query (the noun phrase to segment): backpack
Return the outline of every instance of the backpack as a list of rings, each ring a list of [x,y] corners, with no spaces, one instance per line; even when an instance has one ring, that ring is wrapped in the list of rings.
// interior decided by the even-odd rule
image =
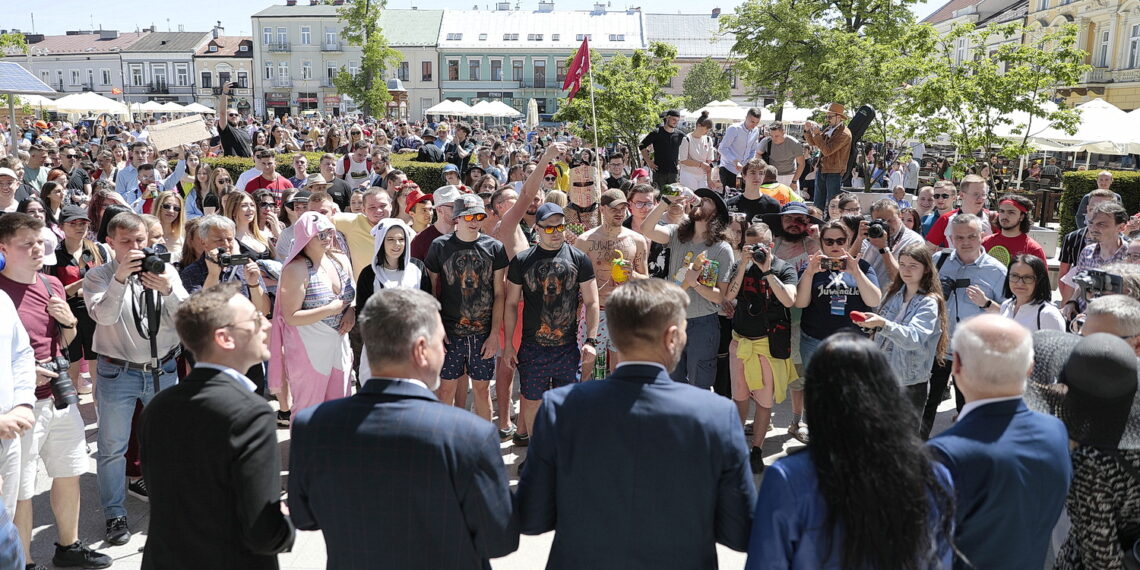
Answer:
[[[347,181],[349,175],[351,164],[351,154],[345,154],[342,159],[342,169],[344,173],[343,179]],[[372,172],[372,161],[370,156],[365,159],[367,171],[370,175]]]

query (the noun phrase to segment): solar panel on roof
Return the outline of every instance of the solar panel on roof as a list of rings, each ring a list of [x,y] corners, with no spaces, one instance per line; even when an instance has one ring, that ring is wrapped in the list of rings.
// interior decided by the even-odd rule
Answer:
[[[0,93],[48,94],[56,93],[56,91],[44,83],[17,63],[7,62],[0,62]]]

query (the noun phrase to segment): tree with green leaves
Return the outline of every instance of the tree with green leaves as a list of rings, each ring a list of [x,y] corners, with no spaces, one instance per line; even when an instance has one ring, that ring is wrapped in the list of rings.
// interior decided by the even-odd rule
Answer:
[[[723,67],[710,58],[706,58],[690,68],[689,72],[683,81],[682,86],[687,108],[693,110],[703,107],[713,101],[728,99],[731,95],[731,82]]]
[[[11,55],[21,54],[26,55],[29,53],[29,48],[25,37],[19,33],[5,33],[0,35],[0,53]],[[10,95],[4,94],[0,94],[0,103],[5,109],[8,105]],[[17,104],[19,104],[18,95],[17,97]]]
[[[664,89],[679,70],[673,62],[676,56],[676,48],[662,42],[653,42],[647,50],[636,50],[629,56],[619,54],[604,60],[597,51],[591,51],[591,70],[573,100],[559,98],[560,106],[553,120],[571,122],[575,133],[592,144],[595,134],[599,144],[619,143],[632,149],[636,148],[642,135],[660,124],[660,115],[665,109],[682,105],[681,98],[665,94]],[[595,122],[591,109],[591,91],[595,99],[597,117]],[[573,59],[574,54],[569,55],[567,66]]]
[[[1027,31],[1020,22],[978,28],[971,24],[959,24],[933,42],[933,54],[925,77],[907,90],[912,113],[918,120],[919,132],[928,139],[941,135],[947,135],[962,155],[978,151],[986,158],[994,152],[1011,158],[1031,151],[1028,136],[1048,124],[1069,133],[1074,132],[1079,121],[1079,112],[1065,105],[1055,106],[1051,103],[1055,86],[1076,84],[1089,66],[1083,63],[1085,52],[1076,48],[1077,27],[1071,24],[1042,30]],[[971,47],[968,57],[961,57],[960,40]],[[1021,137],[1017,139],[1004,138],[1001,131],[1009,131]],[[1017,116],[1026,118],[1017,125],[1011,117]]]
[[[357,74],[351,74],[343,65],[332,81],[340,92],[352,98],[366,115],[382,114],[386,103],[391,99],[384,76],[384,71],[401,60],[401,53],[389,47],[378,23],[381,11],[386,5],[386,0],[347,0],[338,10],[339,19],[346,25],[342,33],[350,44],[362,48],[361,64]]]

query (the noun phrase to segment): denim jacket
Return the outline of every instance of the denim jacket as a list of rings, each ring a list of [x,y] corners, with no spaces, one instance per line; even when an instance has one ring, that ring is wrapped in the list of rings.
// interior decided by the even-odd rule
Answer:
[[[928,382],[941,334],[939,323],[937,302],[933,297],[915,294],[901,318],[895,321],[904,302],[903,289],[884,300],[877,313],[887,320],[887,324],[876,333],[875,342],[885,354],[891,367],[896,373],[902,386],[908,386]]]

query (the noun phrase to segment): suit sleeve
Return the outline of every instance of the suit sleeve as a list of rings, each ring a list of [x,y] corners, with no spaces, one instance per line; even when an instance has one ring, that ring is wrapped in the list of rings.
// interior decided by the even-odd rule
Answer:
[[[517,514],[513,508],[506,469],[501,456],[499,438],[493,425],[484,422],[485,434],[481,442],[475,437],[465,440],[470,445],[472,479],[461,497],[461,507],[477,553],[484,558],[495,558],[507,555],[517,550],[519,541],[519,527]]]
[[[280,460],[277,445],[275,420],[269,407],[262,407],[250,416],[247,421],[235,422],[232,438],[235,456],[231,474],[235,491],[235,505],[244,543],[255,554],[271,555],[287,550],[293,543],[295,532],[293,524],[281,511],[280,498]]]
[[[307,457],[308,444],[308,414],[294,414],[291,435],[289,473],[288,482],[288,504],[291,519],[296,528],[302,530],[317,530],[321,528],[308,502],[308,479],[307,466],[312,466],[312,460]]]
[[[730,404],[726,406],[721,422],[720,435],[725,446],[724,455],[724,462],[719,483],[715,519],[716,541],[736,551],[746,551],[749,541],[749,532],[752,526],[752,510],[756,500],[756,492],[749,462],[749,450],[739,425],[739,419],[735,407]]]
[[[797,528],[800,523],[797,519],[798,507],[795,503],[797,496],[789,481],[789,474],[778,464],[767,470],[764,474],[755,508],[755,515],[748,547],[748,557],[744,570],[779,570],[791,568],[793,563],[794,545],[799,538]]]
[[[522,534],[539,535],[554,529],[557,520],[556,497],[556,474],[553,417],[554,412],[548,398],[544,397],[536,414],[535,425],[531,426],[531,442],[528,449],[527,462],[520,476],[517,489],[516,498]]]

